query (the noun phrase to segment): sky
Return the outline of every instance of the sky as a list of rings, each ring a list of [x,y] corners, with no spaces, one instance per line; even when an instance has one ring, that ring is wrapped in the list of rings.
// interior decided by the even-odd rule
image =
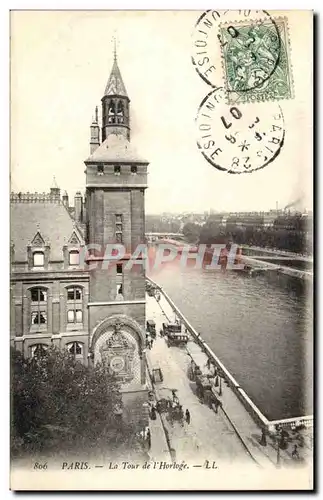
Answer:
[[[72,199],[78,190],[85,191],[84,161],[89,155],[90,125],[96,105],[101,106],[101,100],[113,63],[113,35],[118,37],[118,63],[130,99],[131,127],[131,139],[140,154],[149,160],[148,188],[146,192],[146,213],[177,212],[203,212],[210,209],[217,211],[262,210],[281,208],[301,197],[303,208],[312,209],[312,159],[312,69],[311,48],[312,42],[309,22],[303,22],[301,31],[299,13],[289,14],[289,31],[294,82],[295,99],[281,102],[285,120],[286,134],[285,144],[276,160],[263,169],[248,175],[232,175],[215,169],[203,158],[196,145],[197,135],[195,119],[200,102],[211,89],[197,74],[191,62],[193,28],[201,13],[197,11],[122,11],[16,11],[11,14],[11,191],[48,192],[54,175],[60,188],[67,191]]]

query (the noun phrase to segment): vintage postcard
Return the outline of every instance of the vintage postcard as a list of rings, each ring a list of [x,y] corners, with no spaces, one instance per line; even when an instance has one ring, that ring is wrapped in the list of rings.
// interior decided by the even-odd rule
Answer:
[[[314,448],[313,399],[313,246],[312,225],[313,117],[313,12],[305,11],[228,10],[224,11],[52,11],[11,11],[11,113],[10,274],[11,418],[11,490],[313,490]]]

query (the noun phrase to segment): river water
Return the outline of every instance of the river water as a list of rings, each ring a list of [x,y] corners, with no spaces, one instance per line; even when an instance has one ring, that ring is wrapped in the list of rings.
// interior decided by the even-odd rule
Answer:
[[[309,294],[301,280],[287,276],[270,273],[256,277],[252,277],[233,271],[222,273],[216,270],[193,269],[180,267],[178,263],[168,263],[157,271],[150,272],[149,276],[162,286],[188,320],[200,334],[262,412],[269,420],[287,418],[312,414],[312,381],[313,377],[312,360],[312,309]]]

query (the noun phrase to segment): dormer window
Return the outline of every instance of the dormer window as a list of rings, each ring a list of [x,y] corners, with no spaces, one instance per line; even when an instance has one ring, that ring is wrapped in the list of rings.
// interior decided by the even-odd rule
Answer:
[[[38,251],[33,253],[33,267],[44,267],[44,252],[43,252]]]
[[[75,266],[79,265],[79,252],[77,250],[73,250],[69,252],[69,265],[71,266]]]
[[[131,167],[131,173],[133,174],[137,174],[137,166],[133,165]]]
[[[121,167],[119,165],[115,165],[114,168],[114,174],[116,175],[120,175],[121,171]]]

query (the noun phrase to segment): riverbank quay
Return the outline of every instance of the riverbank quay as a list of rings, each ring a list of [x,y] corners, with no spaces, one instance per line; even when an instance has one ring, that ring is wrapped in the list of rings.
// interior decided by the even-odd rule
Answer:
[[[309,271],[296,269],[292,267],[283,266],[269,262],[265,260],[260,260],[249,256],[241,255],[241,261],[245,264],[251,267],[256,272],[260,270],[263,271],[271,271],[276,272],[279,274],[284,274],[289,276],[298,278],[304,280],[310,281],[313,280],[313,272]]]
[[[288,259],[293,259],[306,262],[313,263],[313,256],[308,255],[299,253],[291,252],[291,251],[275,249],[276,248],[264,247],[250,246],[246,245],[242,244],[244,245],[241,245],[242,250],[249,250],[258,252],[260,257],[260,252],[261,252],[265,255],[272,255]]]
[[[208,373],[207,362],[210,357],[210,353],[214,355],[202,338],[197,343],[196,338],[199,334],[195,331],[195,339],[192,334],[186,348],[167,347],[165,340],[158,337],[154,344],[153,349],[147,353],[152,362],[162,363],[163,373],[166,369],[167,384],[179,389],[179,398],[184,407],[189,404],[195,409],[195,417],[200,423],[200,428],[196,429],[196,439],[205,439],[203,427],[214,428],[215,421],[221,413],[223,420],[235,438],[235,448],[239,444],[245,455],[255,462],[264,467],[281,465],[286,466],[309,465],[312,460],[312,416],[291,420],[288,424],[289,437],[286,449],[278,452],[276,439],[273,438],[274,425],[265,418],[218,359],[216,364],[222,375],[220,380],[221,388],[217,388],[218,393],[221,392],[222,409],[216,414],[207,407],[202,405],[194,393],[194,384],[187,379],[187,370],[192,358],[204,373]],[[158,332],[163,322],[169,320],[173,323],[176,317],[183,322],[184,318],[180,314],[166,299],[163,290],[159,302],[153,297],[147,297],[147,319],[154,319]],[[226,434],[218,428],[213,432],[218,432],[218,442],[210,445],[211,449],[226,446]],[[308,425],[309,429],[303,430],[300,437],[298,432],[292,430],[296,420],[296,424]],[[301,443],[298,447],[300,460],[296,462],[291,456],[296,443]],[[186,320],[185,324],[190,334],[193,328]],[[249,406],[248,411],[241,400],[242,396]],[[279,425],[285,421],[274,421]],[[266,431],[264,438],[262,431]],[[181,391],[183,395],[181,400]]]

